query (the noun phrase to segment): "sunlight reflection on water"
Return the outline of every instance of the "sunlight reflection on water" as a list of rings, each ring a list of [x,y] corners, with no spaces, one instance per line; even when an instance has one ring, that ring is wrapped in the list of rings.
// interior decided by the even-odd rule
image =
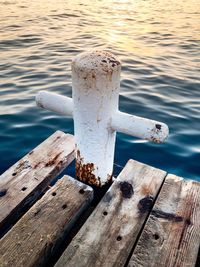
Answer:
[[[35,107],[34,97],[39,90],[43,89],[69,96],[71,96],[71,76],[70,63],[72,58],[80,52],[94,47],[108,50],[120,57],[122,63],[120,109],[136,115],[162,121],[168,124],[170,128],[170,136],[167,143],[159,146],[151,143],[142,141],[122,134],[118,134],[115,162],[122,166],[130,157],[135,159],[188,178],[199,179],[200,145],[199,133],[200,129],[199,78],[199,4],[195,1],[173,1],[169,0],[145,1],[140,0],[132,1],[114,1],[109,0],[95,1],[57,1],[49,0],[37,1],[19,0],[17,1],[0,1],[0,63],[0,142],[0,172],[4,171],[12,164],[57,129],[73,133],[73,123],[71,119],[58,116],[49,112],[41,110]]]

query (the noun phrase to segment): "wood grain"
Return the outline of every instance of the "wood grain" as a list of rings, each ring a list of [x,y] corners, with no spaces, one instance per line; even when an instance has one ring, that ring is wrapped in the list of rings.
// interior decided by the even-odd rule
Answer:
[[[91,187],[87,186],[68,176],[65,176],[57,182],[56,185],[51,188],[15,225],[0,241],[0,267],[24,267],[41,266],[53,253],[56,246],[63,238],[75,222],[79,216],[92,200],[93,195],[93,191]]]
[[[200,241],[200,183],[189,180],[183,180],[182,178],[169,174],[167,177],[157,200],[152,211],[128,265],[130,267],[190,267],[194,266],[197,258]]]
[[[132,160],[129,161],[121,173],[112,185],[92,214],[69,245],[57,263],[55,267],[74,266],[78,267],[113,266],[124,266],[141,228],[152,207],[155,198],[166,174],[165,172]]]
[[[41,194],[46,189],[49,184],[74,158],[74,148],[75,150],[74,138],[72,135],[66,134],[60,131],[58,131],[51,136],[19,161],[4,173],[0,177],[0,229],[6,224],[11,224],[13,220],[16,220],[27,206],[31,205]]]

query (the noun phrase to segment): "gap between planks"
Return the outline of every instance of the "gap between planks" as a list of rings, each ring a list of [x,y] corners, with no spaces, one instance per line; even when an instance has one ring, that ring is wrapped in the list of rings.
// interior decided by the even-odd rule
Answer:
[[[46,189],[52,180],[68,165],[69,165],[74,158],[74,153],[75,147],[73,135],[66,134],[60,131],[57,131],[37,147],[25,156],[4,173],[0,177],[0,225],[1,235],[3,232],[5,227],[12,224],[20,217],[24,210],[34,203],[37,199]]]
[[[112,185],[96,208],[69,245],[62,255],[55,266],[57,267],[72,266],[80,267],[111,266],[115,267],[124,265],[128,257],[140,231],[153,205],[155,199],[166,175],[166,172],[132,160],[129,160],[124,168]]]
[[[64,176],[49,190],[45,194],[13,227],[0,241],[0,267],[27,267],[40,266],[46,263],[47,260],[52,257],[56,249],[83,211],[87,208],[93,197],[93,192],[92,188],[68,176]]]
[[[197,259],[200,241],[200,183],[193,181],[184,179],[171,174],[169,174],[166,179],[156,202],[152,210],[135,249],[128,265],[128,267],[158,267],[156,266],[165,267],[194,267]]]

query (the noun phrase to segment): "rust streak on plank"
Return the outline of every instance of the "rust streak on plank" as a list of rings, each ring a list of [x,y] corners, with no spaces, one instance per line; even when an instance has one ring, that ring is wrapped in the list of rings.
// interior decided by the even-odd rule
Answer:
[[[51,181],[74,159],[74,153],[75,147],[73,135],[66,134],[60,131],[57,131],[37,147],[25,156],[4,173],[0,177],[0,225],[1,229],[5,224],[12,224],[12,221],[17,219],[25,208],[31,205],[46,189]]]

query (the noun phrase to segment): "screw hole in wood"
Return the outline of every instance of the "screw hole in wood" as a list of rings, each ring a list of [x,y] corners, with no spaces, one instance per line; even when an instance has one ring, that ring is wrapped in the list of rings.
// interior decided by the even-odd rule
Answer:
[[[26,187],[24,187],[20,190],[24,191],[28,188]]]
[[[85,193],[84,189],[80,189],[79,192],[80,194],[84,194]]]
[[[119,241],[123,240],[122,239],[122,237],[121,236],[117,236],[116,240]]]
[[[155,240],[158,240],[160,238],[158,234],[156,232],[153,236]]]
[[[6,195],[7,191],[7,189],[3,189],[1,190],[0,191],[0,197],[2,197]]]
[[[62,207],[62,209],[66,209],[67,208],[67,204],[63,204]]]

